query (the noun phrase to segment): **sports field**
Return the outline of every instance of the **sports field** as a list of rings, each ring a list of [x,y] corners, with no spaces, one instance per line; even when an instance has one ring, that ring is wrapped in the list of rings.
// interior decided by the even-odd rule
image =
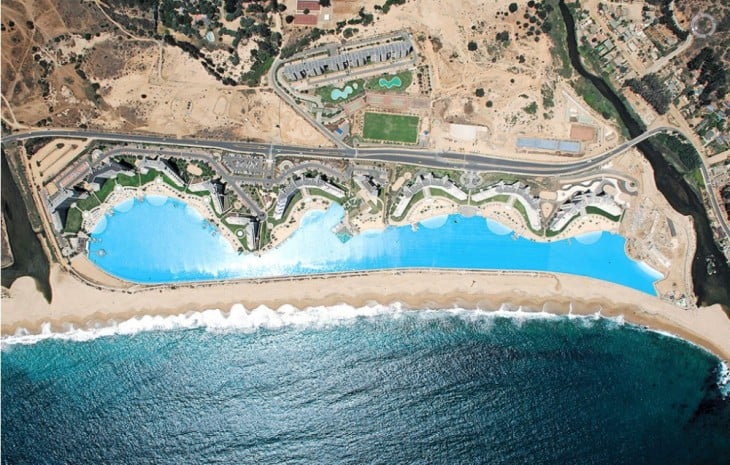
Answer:
[[[419,118],[416,116],[366,112],[364,119],[363,135],[364,139],[387,141],[414,143],[418,141],[418,136]]]

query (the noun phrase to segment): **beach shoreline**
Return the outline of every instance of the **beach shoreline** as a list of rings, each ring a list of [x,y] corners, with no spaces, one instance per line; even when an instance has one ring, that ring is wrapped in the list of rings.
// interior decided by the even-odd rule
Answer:
[[[443,309],[458,308],[494,311],[505,307],[530,312],[546,312],[559,315],[600,315],[606,317],[621,317],[629,323],[672,334],[702,347],[724,360],[730,360],[730,320],[719,305],[699,309],[685,310],[662,300],[623,286],[585,277],[555,273],[449,270],[396,270],[299,277],[156,286],[135,286],[125,289],[112,289],[90,285],[67,273],[55,265],[51,272],[54,299],[50,304],[43,299],[31,278],[19,278],[3,299],[1,333],[4,338],[22,331],[38,335],[46,324],[54,332],[66,332],[72,324],[74,328],[97,328],[144,316],[170,316],[215,309],[227,314],[234,305],[242,305],[249,310],[264,306],[277,311],[288,306],[300,309],[346,304],[356,308],[368,305],[400,303],[406,309]]]

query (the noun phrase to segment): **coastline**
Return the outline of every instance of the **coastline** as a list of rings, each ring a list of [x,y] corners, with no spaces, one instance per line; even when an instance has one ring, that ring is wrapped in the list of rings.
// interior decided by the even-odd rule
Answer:
[[[49,304],[43,299],[31,278],[21,278],[14,283],[2,306],[2,336],[12,336],[21,328],[32,334],[39,334],[47,324],[52,331],[61,332],[73,328],[96,328],[142,316],[171,316],[216,309],[227,315],[235,304],[239,304],[250,310],[263,305],[276,311],[287,305],[298,309],[346,304],[355,308],[376,303],[386,305],[398,302],[406,309],[446,309],[456,307],[494,311],[505,305],[509,308],[520,308],[525,312],[546,312],[561,315],[599,315],[607,317],[623,317],[626,322],[675,335],[702,347],[724,360],[730,360],[730,320],[719,305],[693,310],[685,310],[636,290],[591,278],[555,273],[439,270],[402,270],[301,277],[146,287],[140,286],[114,290],[91,286],[55,266],[50,273],[55,299]]]

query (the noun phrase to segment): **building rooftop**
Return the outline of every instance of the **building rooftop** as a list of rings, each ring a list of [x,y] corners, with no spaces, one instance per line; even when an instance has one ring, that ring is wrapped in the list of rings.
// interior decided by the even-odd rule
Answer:
[[[312,11],[318,11],[320,10],[320,6],[319,2],[315,1],[297,1],[297,11],[302,11],[306,9]]]
[[[560,152],[577,154],[581,152],[581,144],[577,141],[568,140],[548,139],[524,137],[518,137],[517,140],[516,147],[522,149],[529,149]]]
[[[298,25],[316,25],[318,20],[318,16],[312,15],[296,14],[294,19],[293,24]]]

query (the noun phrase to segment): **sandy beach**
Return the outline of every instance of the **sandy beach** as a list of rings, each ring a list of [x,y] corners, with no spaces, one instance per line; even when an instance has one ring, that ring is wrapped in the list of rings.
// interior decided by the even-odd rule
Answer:
[[[21,278],[14,283],[2,306],[2,335],[13,335],[20,327],[37,334],[44,323],[50,323],[53,331],[63,331],[69,323],[77,327],[88,327],[114,321],[118,322],[144,315],[174,315],[209,309],[219,309],[227,313],[234,304],[243,304],[248,310],[264,305],[275,310],[288,304],[300,309],[315,306],[329,306],[344,303],[357,307],[374,303],[387,304],[398,302],[411,309],[464,308],[498,309],[504,304],[525,311],[545,311],[561,314],[599,314],[609,317],[623,316],[625,321],[674,334],[706,348],[724,360],[730,359],[730,321],[719,305],[695,310],[685,310],[629,288],[589,278],[553,273],[406,270],[295,278],[238,281],[189,285],[146,287],[142,286],[113,290],[99,286],[92,286],[54,266],[51,273],[53,299],[51,304],[46,303],[30,278]]]

